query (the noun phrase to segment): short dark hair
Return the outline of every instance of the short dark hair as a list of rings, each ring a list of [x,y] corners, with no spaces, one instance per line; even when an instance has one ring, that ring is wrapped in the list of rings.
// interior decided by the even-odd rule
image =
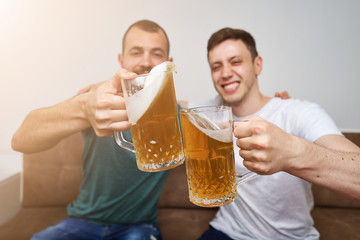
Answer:
[[[170,47],[170,43],[167,35],[165,31],[161,26],[154,22],[149,20],[143,19],[145,20],[140,20],[136,22],[129,26],[129,27],[125,33],[122,40],[122,46],[124,50],[124,47],[125,39],[128,33],[133,27],[137,27],[147,32],[152,32],[152,33],[156,32],[161,31],[163,32],[166,38],[167,42],[167,51],[169,55]]]
[[[258,52],[257,52],[255,40],[250,33],[247,32],[241,29],[235,29],[227,27],[223,28],[212,34],[208,41],[207,49],[207,53],[209,57],[209,52],[216,46],[226,40],[230,39],[239,40],[243,41],[249,51],[250,51],[252,59],[253,60],[258,56]]]

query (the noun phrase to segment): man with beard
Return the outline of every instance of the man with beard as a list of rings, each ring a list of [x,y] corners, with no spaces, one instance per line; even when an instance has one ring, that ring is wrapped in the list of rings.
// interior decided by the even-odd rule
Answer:
[[[38,109],[29,113],[20,127],[13,136],[12,143],[13,149],[24,153],[33,153],[49,149],[65,138],[80,131],[84,141],[83,164],[83,181],[77,199],[68,206],[68,218],[34,235],[31,240],[52,239],[129,239],[162,239],[157,222],[157,202],[169,171],[154,173],[142,172],[137,168],[134,154],[117,146],[112,136],[115,131],[123,131],[129,129],[129,124],[125,107],[124,98],[119,95],[120,89],[120,79],[134,77],[138,74],[148,73],[155,66],[169,59],[169,40],[164,30],[156,23],[147,20],[143,20],[135,23],[129,27],[123,38],[122,51],[118,58],[121,69],[109,80],[90,86],[80,91],[77,96],[50,107]],[[131,139],[130,131],[124,131],[125,138]]]

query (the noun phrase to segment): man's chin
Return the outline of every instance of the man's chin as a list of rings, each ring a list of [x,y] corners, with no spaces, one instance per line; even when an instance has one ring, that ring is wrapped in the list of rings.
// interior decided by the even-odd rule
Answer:
[[[241,104],[241,99],[240,99],[233,97],[229,96],[225,96],[221,95],[222,98],[225,105],[230,106],[235,106],[239,104],[240,102]]]
[[[217,87],[216,90],[219,95],[222,99],[223,100],[223,104],[229,106],[236,105],[239,101],[238,97],[234,96],[236,95],[236,93],[230,94],[225,93],[221,90],[223,89],[219,90]]]

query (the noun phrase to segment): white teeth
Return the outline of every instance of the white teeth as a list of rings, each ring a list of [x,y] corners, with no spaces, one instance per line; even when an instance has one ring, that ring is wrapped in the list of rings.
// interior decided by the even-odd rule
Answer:
[[[223,86],[225,87],[223,88],[227,90],[232,90],[236,88],[236,87],[240,84],[236,82],[228,85]]]

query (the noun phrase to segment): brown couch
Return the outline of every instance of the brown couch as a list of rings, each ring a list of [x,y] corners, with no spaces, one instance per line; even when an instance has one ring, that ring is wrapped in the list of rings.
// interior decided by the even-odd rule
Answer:
[[[25,154],[23,158],[23,190],[22,209],[15,217],[0,227],[0,240],[22,240],[28,239],[35,233],[53,224],[66,217],[66,205],[76,198],[81,180],[81,166],[82,140],[80,134],[76,134],[66,139],[50,150],[34,154]],[[196,239],[202,232],[208,228],[208,224],[216,212],[215,208],[203,208],[195,206],[188,201],[185,171],[184,165],[172,170],[159,201],[159,218],[164,240],[184,239],[189,240]],[[321,187],[313,186],[313,190],[315,202],[315,207],[312,213],[316,228],[321,232],[321,239],[330,240],[346,239],[351,240],[360,239],[360,203],[347,200]],[[349,133],[345,135],[360,146],[360,133]]]

